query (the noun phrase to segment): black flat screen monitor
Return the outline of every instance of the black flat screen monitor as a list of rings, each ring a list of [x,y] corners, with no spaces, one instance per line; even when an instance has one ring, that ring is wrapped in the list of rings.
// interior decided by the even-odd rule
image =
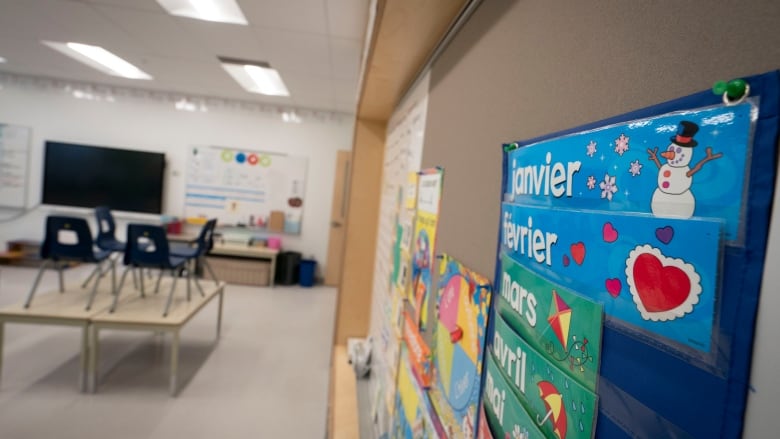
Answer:
[[[109,206],[113,210],[159,214],[162,210],[163,183],[165,160],[165,154],[50,141],[46,141],[43,177],[42,203],[47,204],[94,208],[101,205]]]

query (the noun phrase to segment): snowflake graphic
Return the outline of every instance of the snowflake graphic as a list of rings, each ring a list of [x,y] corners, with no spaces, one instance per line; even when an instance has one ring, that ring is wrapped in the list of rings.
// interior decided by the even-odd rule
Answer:
[[[606,198],[612,202],[613,194],[617,192],[618,188],[616,184],[616,177],[605,174],[605,178],[604,181],[600,182],[599,186],[602,191],[601,194],[601,198]]]
[[[594,189],[596,184],[596,180],[594,176],[592,176],[592,175],[588,177],[586,185],[587,185],[588,189],[592,190]]]
[[[629,150],[629,137],[627,137],[623,134],[621,134],[620,137],[615,140],[615,152],[622,156],[625,152]]]
[[[641,174],[641,169],[643,165],[639,163],[639,160],[635,160],[635,161],[630,163],[630,166],[628,172],[634,177],[635,177]]]
[[[597,151],[596,145],[597,145],[595,141],[591,141],[586,147],[587,151],[585,154],[592,158]]]

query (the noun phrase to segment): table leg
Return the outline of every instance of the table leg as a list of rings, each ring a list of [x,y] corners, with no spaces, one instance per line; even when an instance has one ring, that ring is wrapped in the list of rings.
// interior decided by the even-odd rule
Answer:
[[[99,328],[93,323],[90,328],[91,347],[88,352],[89,353],[88,370],[87,374],[89,383],[88,384],[89,391],[92,393],[97,393],[98,380],[99,370],[98,372],[99,354]]]
[[[223,286],[220,290],[219,297],[218,314],[217,319],[217,338],[220,338],[221,334],[221,329],[223,309],[223,307],[224,287]]]
[[[177,384],[179,352],[179,331],[177,330],[172,332],[171,360],[170,379],[170,392],[171,396],[176,396],[177,390]]]
[[[3,356],[3,352],[4,332],[4,326],[5,322],[1,320],[0,321],[0,383],[1,381],[2,376]]]
[[[88,369],[90,345],[90,326],[89,323],[82,325],[82,338],[81,342],[80,365],[79,388],[82,393],[88,392],[88,375],[89,377]]]
[[[276,260],[276,256],[272,256],[271,258],[270,277],[270,287],[274,287],[275,281],[275,274]]]

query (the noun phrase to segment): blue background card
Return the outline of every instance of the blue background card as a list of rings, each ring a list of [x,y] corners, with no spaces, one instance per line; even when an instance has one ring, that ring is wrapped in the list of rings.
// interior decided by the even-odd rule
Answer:
[[[509,200],[526,204],[617,211],[650,213],[658,216],[703,217],[726,219],[726,240],[742,242],[740,223],[742,212],[745,176],[750,157],[751,120],[756,113],[749,102],[735,106],[720,106],[636,120],[546,140],[516,149],[508,154],[505,188]]]
[[[504,203],[502,207],[501,245],[504,252],[518,263],[582,295],[602,304],[607,315],[642,329],[704,352],[709,352],[714,321],[722,222],[717,220],[659,218],[649,215],[551,209]]]

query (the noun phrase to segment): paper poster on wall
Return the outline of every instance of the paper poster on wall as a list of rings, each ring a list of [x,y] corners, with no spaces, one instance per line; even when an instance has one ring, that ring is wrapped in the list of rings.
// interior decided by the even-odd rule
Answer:
[[[193,147],[189,153],[186,185],[184,215],[188,217],[217,217],[222,225],[241,225],[290,234],[300,234],[304,202],[307,158],[236,148],[214,147]]]
[[[499,315],[495,315],[495,329],[489,350],[514,394],[542,432],[548,437],[591,439],[593,435],[597,410],[597,396],[574,380],[521,339]]]
[[[443,171],[438,168],[430,168],[420,172],[418,180],[417,199],[417,209],[414,232],[414,250],[412,258],[412,279],[409,297],[415,312],[415,320],[419,322],[422,328],[426,328],[427,318],[427,312],[422,311],[428,309],[428,301],[432,286],[432,270],[435,251],[435,243],[443,175]]]
[[[743,214],[746,172],[751,159],[751,129],[757,117],[757,108],[747,102],[739,105],[710,107],[641,119],[547,140],[515,149],[508,154],[506,187],[508,199],[520,203],[569,208],[648,213],[660,217],[704,217],[724,219],[726,240],[738,244],[742,242],[744,232],[741,222]]]
[[[492,295],[492,285],[488,279],[464,267],[461,263],[447,255],[443,255],[439,264],[439,284],[437,290],[437,318],[433,326],[433,383],[429,391],[432,402],[448,438],[472,438],[476,429],[477,415],[485,340],[485,334]]]
[[[28,182],[28,168],[31,128],[6,124],[0,124],[0,207],[22,208],[26,206],[26,198]]]
[[[600,361],[602,328],[603,307],[599,304],[551,282],[518,264],[509,256],[504,255],[501,259],[501,279],[500,292],[495,308],[509,326],[532,347],[549,361],[591,391],[596,392]]]
[[[397,393],[396,397],[393,426],[390,437],[394,439],[436,439],[440,437],[437,432],[441,427],[436,418],[429,400],[413,373],[410,364],[409,352],[404,344],[401,350],[400,365],[398,373]]]

